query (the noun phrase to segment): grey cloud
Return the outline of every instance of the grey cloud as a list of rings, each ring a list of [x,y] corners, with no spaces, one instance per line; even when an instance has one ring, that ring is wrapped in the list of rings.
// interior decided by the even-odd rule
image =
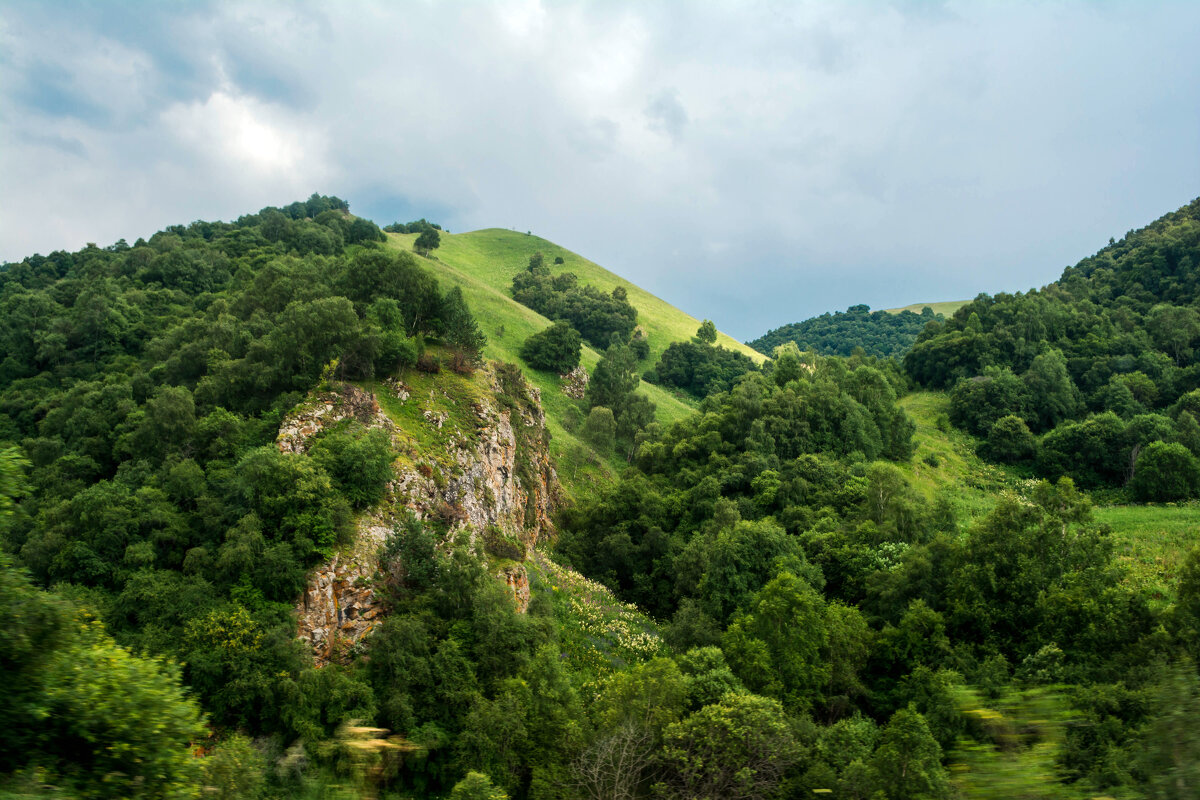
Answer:
[[[661,92],[648,102],[645,112],[652,129],[663,132],[675,140],[680,139],[688,122],[688,115],[678,96],[678,92],[672,89]]]
[[[428,215],[459,231],[492,225],[535,231],[614,269],[689,311],[747,339],[792,320],[859,302],[882,307],[1038,286],[1106,242],[1200,194],[1200,55],[1191,38],[1200,24],[1200,5],[1179,3],[1040,4],[767,2],[684,6],[668,2],[432,4],[342,3],[86,4],[0,0],[0,204],[0,259],[148,234],[158,227],[199,218],[227,218],[320,191],[337,194],[381,223]]]

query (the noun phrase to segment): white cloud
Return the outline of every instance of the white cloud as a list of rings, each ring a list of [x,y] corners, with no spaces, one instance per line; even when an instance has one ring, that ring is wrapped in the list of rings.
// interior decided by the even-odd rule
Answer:
[[[218,89],[202,102],[175,104],[162,113],[162,119],[169,135],[215,164],[239,170],[250,169],[249,179],[254,180],[289,174],[302,169],[308,179],[319,178],[325,171],[323,165],[323,148],[319,132],[311,127],[302,127],[294,120],[282,119],[263,104],[246,97]]]

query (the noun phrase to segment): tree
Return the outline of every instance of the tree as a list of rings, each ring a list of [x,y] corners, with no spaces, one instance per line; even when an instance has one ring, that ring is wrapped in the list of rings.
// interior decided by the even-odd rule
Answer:
[[[450,795],[450,800],[508,800],[508,795],[501,789],[495,786],[486,774],[472,771],[467,773],[465,777],[455,785]]]
[[[1200,314],[1193,308],[1163,304],[1153,307],[1147,318],[1147,326],[1157,345],[1172,355],[1178,365],[1184,364],[1192,355],[1192,344],[1200,335]]]
[[[923,716],[911,708],[896,711],[880,735],[880,742],[871,760],[871,765],[889,800],[939,800],[950,797],[950,787],[940,762],[942,753]]]
[[[612,344],[599,361],[589,381],[587,393],[587,405],[591,408],[601,405],[617,411],[623,407],[627,397],[636,389],[640,380],[636,372],[636,361],[628,347],[618,344]]]
[[[736,616],[726,632],[723,648],[735,673],[752,690],[780,698],[790,707],[804,709],[830,681],[831,669],[828,660],[829,635],[826,625],[824,600],[808,583],[788,572],[782,572],[754,595],[746,612]]]
[[[614,446],[616,427],[616,421],[611,409],[601,406],[594,406],[590,412],[585,422],[581,432],[582,437],[591,444],[596,451],[604,455],[610,454]]]
[[[431,227],[428,227],[421,232],[414,243],[414,251],[424,256],[428,256],[430,252],[440,246],[440,234],[438,230]]]
[[[982,448],[987,458],[1004,463],[1015,463],[1031,460],[1036,452],[1036,442],[1024,420],[1014,415],[1008,415],[995,422],[988,433],[988,437]]]
[[[667,770],[667,785],[670,796],[689,800],[693,798],[726,798],[730,800],[762,800],[782,796],[784,776],[799,758],[799,748],[782,707],[777,701],[755,695],[734,693],[727,695],[716,704],[705,706],[682,721],[667,728],[664,737],[663,759]]]
[[[714,323],[710,320],[705,319],[697,331],[695,337],[698,342],[711,346],[716,344],[717,338],[717,331]]]
[[[1160,502],[1182,500],[1195,496],[1200,487],[1200,462],[1183,444],[1159,442],[1150,443],[1138,456],[1134,473],[1130,486],[1136,498],[1142,501],[1156,501]]]
[[[381,429],[366,429],[358,423],[327,432],[317,440],[310,450],[311,455],[335,482],[340,490],[355,508],[362,509],[379,502],[385,495],[387,482],[393,477],[392,462],[394,457],[388,434]]]
[[[568,373],[578,365],[581,353],[582,341],[580,334],[566,321],[559,320],[546,329],[530,336],[522,346],[520,353],[521,358],[534,369],[551,371],[560,374]]]
[[[1022,379],[1026,387],[1029,404],[1038,427],[1043,430],[1052,428],[1062,421],[1078,415],[1080,404],[1079,393],[1068,372],[1066,359],[1060,350],[1051,350],[1036,357]]]
[[[486,336],[480,331],[477,322],[470,312],[460,287],[455,286],[447,293],[443,305],[442,320],[445,341],[452,351],[453,367],[457,372],[468,374],[482,363],[482,351],[487,342]]]

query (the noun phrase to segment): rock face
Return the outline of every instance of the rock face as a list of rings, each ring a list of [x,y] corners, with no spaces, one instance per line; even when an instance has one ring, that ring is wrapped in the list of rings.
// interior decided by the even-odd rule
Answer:
[[[305,453],[312,437],[327,427],[352,417],[367,426],[387,429],[401,458],[384,502],[360,519],[355,541],[313,572],[297,609],[299,636],[311,645],[318,666],[351,653],[384,615],[383,589],[397,565],[380,563],[380,555],[406,514],[448,522],[451,534],[465,528],[474,539],[481,536],[489,552],[496,541],[502,544],[506,565],[496,575],[512,589],[520,612],[529,604],[529,583],[523,562],[541,537],[553,533],[551,517],[561,494],[547,447],[545,420],[537,391],[527,386],[517,373],[490,365],[483,374],[491,388],[491,396],[478,399],[471,407],[474,429],[464,435],[451,435],[443,452],[430,453],[388,418],[373,395],[352,385],[316,396],[283,422],[277,441],[280,450]],[[446,422],[446,416],[424,410],[419,423],[439,431]],[[387,387],[403,403],[420,402],[405,386]]]

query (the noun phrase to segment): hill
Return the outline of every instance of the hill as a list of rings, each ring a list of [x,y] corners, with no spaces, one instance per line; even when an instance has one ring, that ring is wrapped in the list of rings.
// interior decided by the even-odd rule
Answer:
[[[950,420],[974,435],[989,438],[988,447],[994,458],[1032,463],[1038,475],[1053,478],[1066,474],[1086,488],[1123,488],[1142,500],[1180,500],[1200,495],[1200,358],[1200,199],[1106,246],[1063,272],[1061,279],[1029,293],[981,295],[943,321],[926,327],[903,361],[909,376],[926,387],[951,389]]]
[[[550,326],[549,319],[513,300],[509,290],[514,275],[525,269],[532,254],[542,252],[548,265],[562,257],[564,264],[551,266],[552,272],[574,272],[581,282],[608,292],[619,286],[625,288],[629,301],[638,311],[638,325],[645,332],[651,352],[641,365],[643,370],[653,365],[672,342],[690,340],[702,322],[598,265],[543,238],[507,230],[494,228],[459,234],[441,233],[441,246],[420,262],[446,284],[460,287],[489,340],[483,351],[487,358],[520,364],[519,351],[526,338]],[[603,479],[603,473],[620,469],[622,460],[614,455],[602,471],[590,462],[590,449],[564,425],[572,401],[563,394],[559,376],[526,368],[527,379],[540,390],[552,437],[551,452],[564,466],[564,486],[571,495]],[[657,407],[657,420],[666,424],[685,418],[696,406],[685,394],[641,381],[638,391],[644,392]],[[721,332],[717,343],[763,362],[764,356]],[[387,234],[391,247],[410,251],[418,234]],[[591,373],[601,354],[584,343],[580,363]]]
[[[950,316],[959,308],[971,301],[960,300],[958,301],[947,301],[927,303],[915,303],[902,307],[885,309],[886,313],[897,314],[907,311],[919,314],[924,308],[928,307],[937,315],[946,316]]]
[[[855,305],[842,312],[827,313],[799,322],[779,327],[748,344],[761,353],[770,354],[780,345],[786,342],[794,342],[803,350],[814,350],[823,355],[850,356],[856,348],[862,348],[867,355],[882,358],[902,356],[912,345],[927,322],[940,318],[926,306],[918,313],[908,310],[871,312],[867,305]]]

